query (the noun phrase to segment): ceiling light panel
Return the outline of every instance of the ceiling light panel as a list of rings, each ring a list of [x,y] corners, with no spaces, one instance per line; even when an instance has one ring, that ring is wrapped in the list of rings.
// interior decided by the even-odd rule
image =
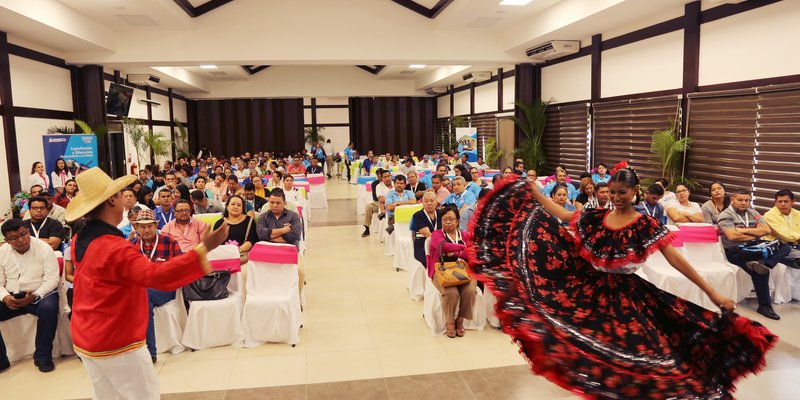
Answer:
[[[408,68],[415,69],[422,69],[426,67],[426,65],[422,64],[413,64],[408,66],[410,67]]]
[[[532,2],[532,0],[502,0],[499,4],[499,5],[506,6],[524,6]]]
[[[215,65],[200,65],[199,67],[202,69],[208,69],[210,70],[219,68]]]

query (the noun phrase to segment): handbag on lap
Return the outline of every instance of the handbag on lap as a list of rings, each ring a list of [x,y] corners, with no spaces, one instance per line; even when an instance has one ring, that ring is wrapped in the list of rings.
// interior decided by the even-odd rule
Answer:
[[[445,262],[442,253],[442,247],[445,241],[442,241],[439,245],[439,261],[435,263],[434,277],[443,288],[461,285],[469,283],[471,279],[468,271],[468,267],[465,261],[459,258],[455,261]]]

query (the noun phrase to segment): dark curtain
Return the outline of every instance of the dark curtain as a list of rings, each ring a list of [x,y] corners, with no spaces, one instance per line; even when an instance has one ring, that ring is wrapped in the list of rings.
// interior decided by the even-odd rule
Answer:
[[[517,64],[515,67],[515,101],[523,101],[531,104],[541,98],[541,67],[530,64]],[[524,133],[517,127],[515,127],[517,146],[524,138]],[[524,114],[515,105],[515,117],[525,119]]]
[[[350,97],[349,102],[349,109],[350,139],[355,145],[360,154],[366,154],[369,149],[377,153],[407,154],[412,149],[418,154],[433,152],[435,132],[434,125],[437,113],[437,103],[434,97],[378,97],[374,98]]]
[[[250,152],[264,151],[290,153],[301,151],[303,147],[304,125],[303,101],[300,97],[296,99],[245,99],[199,100],[188,101],[188,113],[190,129],[190,146],[194,154],[203,146],[208,147],[213,153],[230,156]]]

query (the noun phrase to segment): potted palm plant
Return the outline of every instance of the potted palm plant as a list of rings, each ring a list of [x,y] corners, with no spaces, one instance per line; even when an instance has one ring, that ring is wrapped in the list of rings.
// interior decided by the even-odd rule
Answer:
[[[669,125],[666,129],[654,131],[652,138],[650,149],[650,159],[652,167],[660,172],[660,176],[666,178],[670,182],[673,187],[678,184],[683,184],[692,189],[696,189],[699,185],[696,180],[687,177],[681,174],[681,168],[685,152],[689,150],[693,143],[693,138],[687,137],[679,138],[677,132],[677,125],[675,120],[670,120]],[[645,189],[656,180],[651,178],[642,179],[642,185]]]
[[[312,147],[317,143],[322,143],[327,139],[320,133],[326,128],[320,127],[306,127],[304,130],[304,139],[305,143]]]
[[[514,117],[515,124],[522,132],[524,137],[519,147],[515,149],[514,153],[516,157],[522,159],[527,168],[535,169],[539,175],[546,173],[546,157],[542,140],[547,119],[546,110],[549,104],[549,101],[538,100],[533,103],[529,103],[520,100],[515,102],[516,107],[524,113],[524,118]]]

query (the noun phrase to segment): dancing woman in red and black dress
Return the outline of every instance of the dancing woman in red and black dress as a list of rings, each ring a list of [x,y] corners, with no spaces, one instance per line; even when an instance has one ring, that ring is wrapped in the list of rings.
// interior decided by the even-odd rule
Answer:
[[[497,309],[504,331],[515,339],[534,371],[563,387],[591,399],[729,399],[738,379],[763,367],[765,353],[778,339],[762,325],[732,313],[735,303],[717,293],[670,244],[673,235],[655,219],[636,212],[631,205],[640,181],[633,170],[622,169],[614,173],[609,183],[615,210],[597,209],[571,213],[558,206],[524,180],[507,180],[482,201],[471,227],[474,234],[471,261],[474,278],[484,282],[497,298]],[[648,255],[660,250],[669,263],[701,288],[724,312],[719,315],[659,289],[635,274]],[[574,237],[552,217],[570,221]]]

